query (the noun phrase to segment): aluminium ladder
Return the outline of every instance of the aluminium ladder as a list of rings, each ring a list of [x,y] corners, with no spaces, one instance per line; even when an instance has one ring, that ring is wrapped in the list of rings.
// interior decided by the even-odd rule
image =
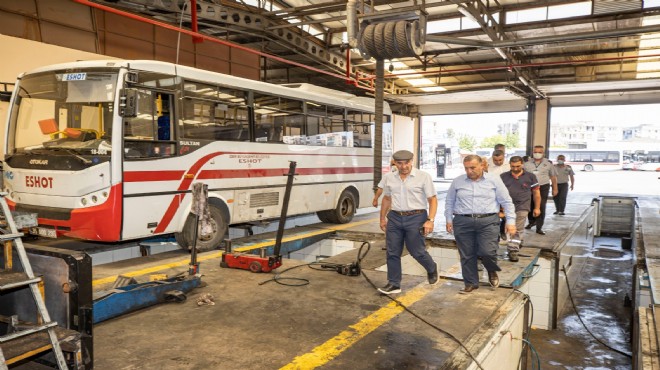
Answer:
[[[58,339],[55,330],[57,323],[52,321],[45,305],[39,286],[42,281],[42,277],[35,277],[21,239],[22,233],[19,233],[5,198],[6,193],[0,193],[0,207],[6,223],[6,228],[0,235],[0,241],[3,245],[3,251],[4,269],[0,269],[0,293],[7,291],[28,287],[36,305],[38,324],[32,325],[20,330],[16,330],[0,336],[0,370],[8,370],[8,364],[12,363],[11,358],[6,358],[2,348],[7,349],[22,342],[30,341],[30,336],[35,336],[47,331],[50,345],[34,349],[28,353],[10,356],[21,360],[32,354],[36,354],[51,349],[56,359],[58,367],[63,370],[68,368]],[[19,261],[24,271],[13,271],[12,266],[12,247],[14,247]],[[11,323],[18,323],[17,316],[11,316]]]

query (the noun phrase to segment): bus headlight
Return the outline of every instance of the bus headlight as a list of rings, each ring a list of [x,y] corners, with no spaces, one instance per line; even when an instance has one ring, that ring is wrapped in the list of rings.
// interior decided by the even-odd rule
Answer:
[[[92,195],[91,198],[91,200],[93,203],[97,203],[98,199],[96,195]]]
[[[81,198],[81,204],[84,206],[88,205],[87,204],[87,199],[85,198]]]

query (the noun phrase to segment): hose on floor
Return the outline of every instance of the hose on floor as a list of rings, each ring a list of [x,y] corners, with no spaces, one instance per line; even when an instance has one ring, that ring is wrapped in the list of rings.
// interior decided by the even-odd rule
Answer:
[[[583,320],[578,311],[571,292],[568,276],[567,275],[565,266],[562,266],[562,271],[564,274],[570,300],[573,308],[579,320],[587,332],[599,343],[610,350],[620,354],[629,358],[632,358],[632,354],[624,352],[624,351],[614,348],[603,341],[592,333]]]
[[[519,359],[519,365],[523,364],[522,363],[522,357],[526,352],[525,346],[528,345],[534,356],[535,354],[538,362],[538,369],[540,370],[540,359],[538,354],[531,344],[530,340],[531,328],[533,324],[534,314],[534,308],[533,303],[530,296],[518,289],[513,288],[513,290],[524,296],[525,300],[530,303],[530,316],[529,321],[527,327],[528,329],[524,339],[522,339],[523,343],[523,347]],[[533,362],[532,364],[532,370],[534,370]]]
[[[371,247],[370,243],[364,242],[359,248],[356,262],[349,264],[342,264],[323,262],[314,262],[306,264],[294,266],[278,272],[273,278],[259,283],[258,285],[262,285],[273,281],[279,284],[287,286],[302,286],[307,285],[311,282],[306,278],[287,277],[282,277],[281,275],[291,270],[306,266],[315,270],[333,272],[339,272],[345,275],[357,276],[361,270],[360,263],[369,251]]]
[[[539,370],[541,369],[540,357],[539,357],[538,353],[529,340],[523,339],[523,342],[530,347],[532,354],[536,359],[536,363],[532,361],[531,366],[532,364],[531,369],[534,370],[538,369]]]
[[[394,302],[404,310],[427,325],[443,334],[458,344],[467,354],[474,362],[478,367],[479,369],[484,370],[484,369],[477,359],[475,358],[469,350],[460,340],[450,333],[434,324],[428,321],[413,311],[408,307],[395,298],[389,295],[384,295],[389,299]],[[370,285],[375,289],[377,289],[377,287],[369,278],[365,273],[364,270],[361,270],[361,274]]]
[[[338,271],[338,267],[339,269],[348,265],[337,264],[324,262],[312,262],[312,263],[290,267],[277,273],[273,278],[259,283],[260,286],[272,281],[285,286],[302,286],[310,284],[309,279],[289,277],[281,277],[281,275],[288,271],[305,266],[316,270],[327,271]],[[424,323],[440,332],[458,344],[467,354],[481,370],[485,370],[479,362],[471,353],[467,347],[457,338],[450,333],[423,318],[398,300],[388,295],[386,297],[393,301],[404,310]],[[357,261],[354,263],[358,268],[360,273],[373,288],[377,290],[377,286],[369,279],[360,266],[361,262],[370,250],[371,246],[370,242],[363,242],[358,251]],[[297,283],[289,283],[285,281],[294,281]]]

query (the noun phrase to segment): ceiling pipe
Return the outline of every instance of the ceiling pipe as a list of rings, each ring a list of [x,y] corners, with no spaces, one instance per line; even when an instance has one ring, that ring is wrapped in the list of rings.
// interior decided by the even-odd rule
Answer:
[[[346,7],[346,21],[348,42],[351,48],[358,48],[358,40],[357,35],[359,28],[357,17],[357,0],[348,0]]]
[[[198,31],[198,25],[197,6],[196,1],[198,0],[190,0],[190,5],[191,5],[190,9],[191,13],[191,27],[192,31],[197,33]],[[193,36],[192,39],[193,39],[193,43],[200,43],[204,40],[203,39],[197,36]]]
[[[95,8],[111,13],[127,17],[131,19],[150,24],[184,34],[223,45],[287,64],[291,65],[329,76],[341,79],[349,83],[354,85],[358,88],[373,92],[373,88],[366,87],[359,85],[357,81],[350,79],[343,75],[323,70],[292,61],[270,54],[253,49],[237,44],[212,37],[202,33],[196,32],[170,25],[170,24],[139,16],[135,14],[86,0],[73,0],[73,1],[90,7]]]

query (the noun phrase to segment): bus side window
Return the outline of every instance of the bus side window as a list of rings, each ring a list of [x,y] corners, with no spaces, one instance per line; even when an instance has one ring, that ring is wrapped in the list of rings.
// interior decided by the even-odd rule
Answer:
[[[124,154],[127,159],[162,157],[172,156],[176,154],[176,144],[171,141],[172,136],[172,127],[170,123],[171,106],[173,99],[172,95],[168,94],[158,93],[147,90],[138,90],[138,96],[137,113],[136,117],[128,118],[124,121]]]

